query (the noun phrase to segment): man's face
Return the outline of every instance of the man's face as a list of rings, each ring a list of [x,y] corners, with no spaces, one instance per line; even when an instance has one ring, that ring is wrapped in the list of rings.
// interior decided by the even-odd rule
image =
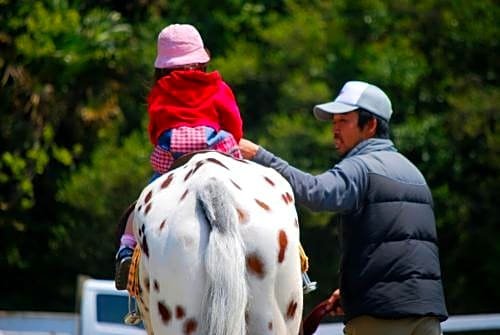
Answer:
[[[332,127],[334,138],[334,143],[337,151],[340,156],[344,156],[355,146],[363,140],[373,136],[373,134],[369,132],[369,128],[366,124],[361,130],[358,126],[358,119],[359,115],[357,111],[353,111],[342,114],[334,114],[332,120]]]

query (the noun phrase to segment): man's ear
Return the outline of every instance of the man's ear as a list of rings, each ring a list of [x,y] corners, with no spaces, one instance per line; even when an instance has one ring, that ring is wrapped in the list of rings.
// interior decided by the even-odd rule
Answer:
[[[368,138],[373,137],[375,136],[378,123],[378,122],[377,118],[373,117],[369,119],[369,120],[365,125],[365,131]]]

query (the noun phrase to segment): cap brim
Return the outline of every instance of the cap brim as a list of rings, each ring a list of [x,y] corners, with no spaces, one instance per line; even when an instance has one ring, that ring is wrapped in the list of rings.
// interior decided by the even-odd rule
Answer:
[[[210,59],[209,55],[203,47],[193,51],[187,54],[172,57],[158,55],[154,64],[155,68],[172,68],[184,65],[199,63],[202,64],[207,63]]]
[[[316,118],[323,121],[331,120],[333,114],[340,114],[349,112],[358,109],[359,107],[355,105],[350,105],[342,103],[336,102],[331,102],[317,105],[313,107],[313,112]]]

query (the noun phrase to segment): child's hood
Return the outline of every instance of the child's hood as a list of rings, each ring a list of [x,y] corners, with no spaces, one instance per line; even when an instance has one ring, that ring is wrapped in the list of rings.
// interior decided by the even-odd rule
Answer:
[[[158,80],[156,87],[159,91],[158,94],[168,96],[176,100],[178,105],[188,107],[197,106],[212,98],[218,92],[221,77],[218,71],[214,71],[208,73],[200,71],[175,71],[168,75]]]

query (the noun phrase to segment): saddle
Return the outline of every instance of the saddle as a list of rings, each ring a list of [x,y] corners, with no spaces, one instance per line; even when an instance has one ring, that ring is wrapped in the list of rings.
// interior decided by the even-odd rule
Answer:
[[[216,150],[196,150],[198,151],[193,151],[185,154],[181,156],[174,160],[171,166],[167,171],[166,173],[186,164],[191,158],[197,154],[202,153],[210,152],[214,152]],[[225,153],[224,152],[216,151],[224,155],[228,156],[230,156]]]

